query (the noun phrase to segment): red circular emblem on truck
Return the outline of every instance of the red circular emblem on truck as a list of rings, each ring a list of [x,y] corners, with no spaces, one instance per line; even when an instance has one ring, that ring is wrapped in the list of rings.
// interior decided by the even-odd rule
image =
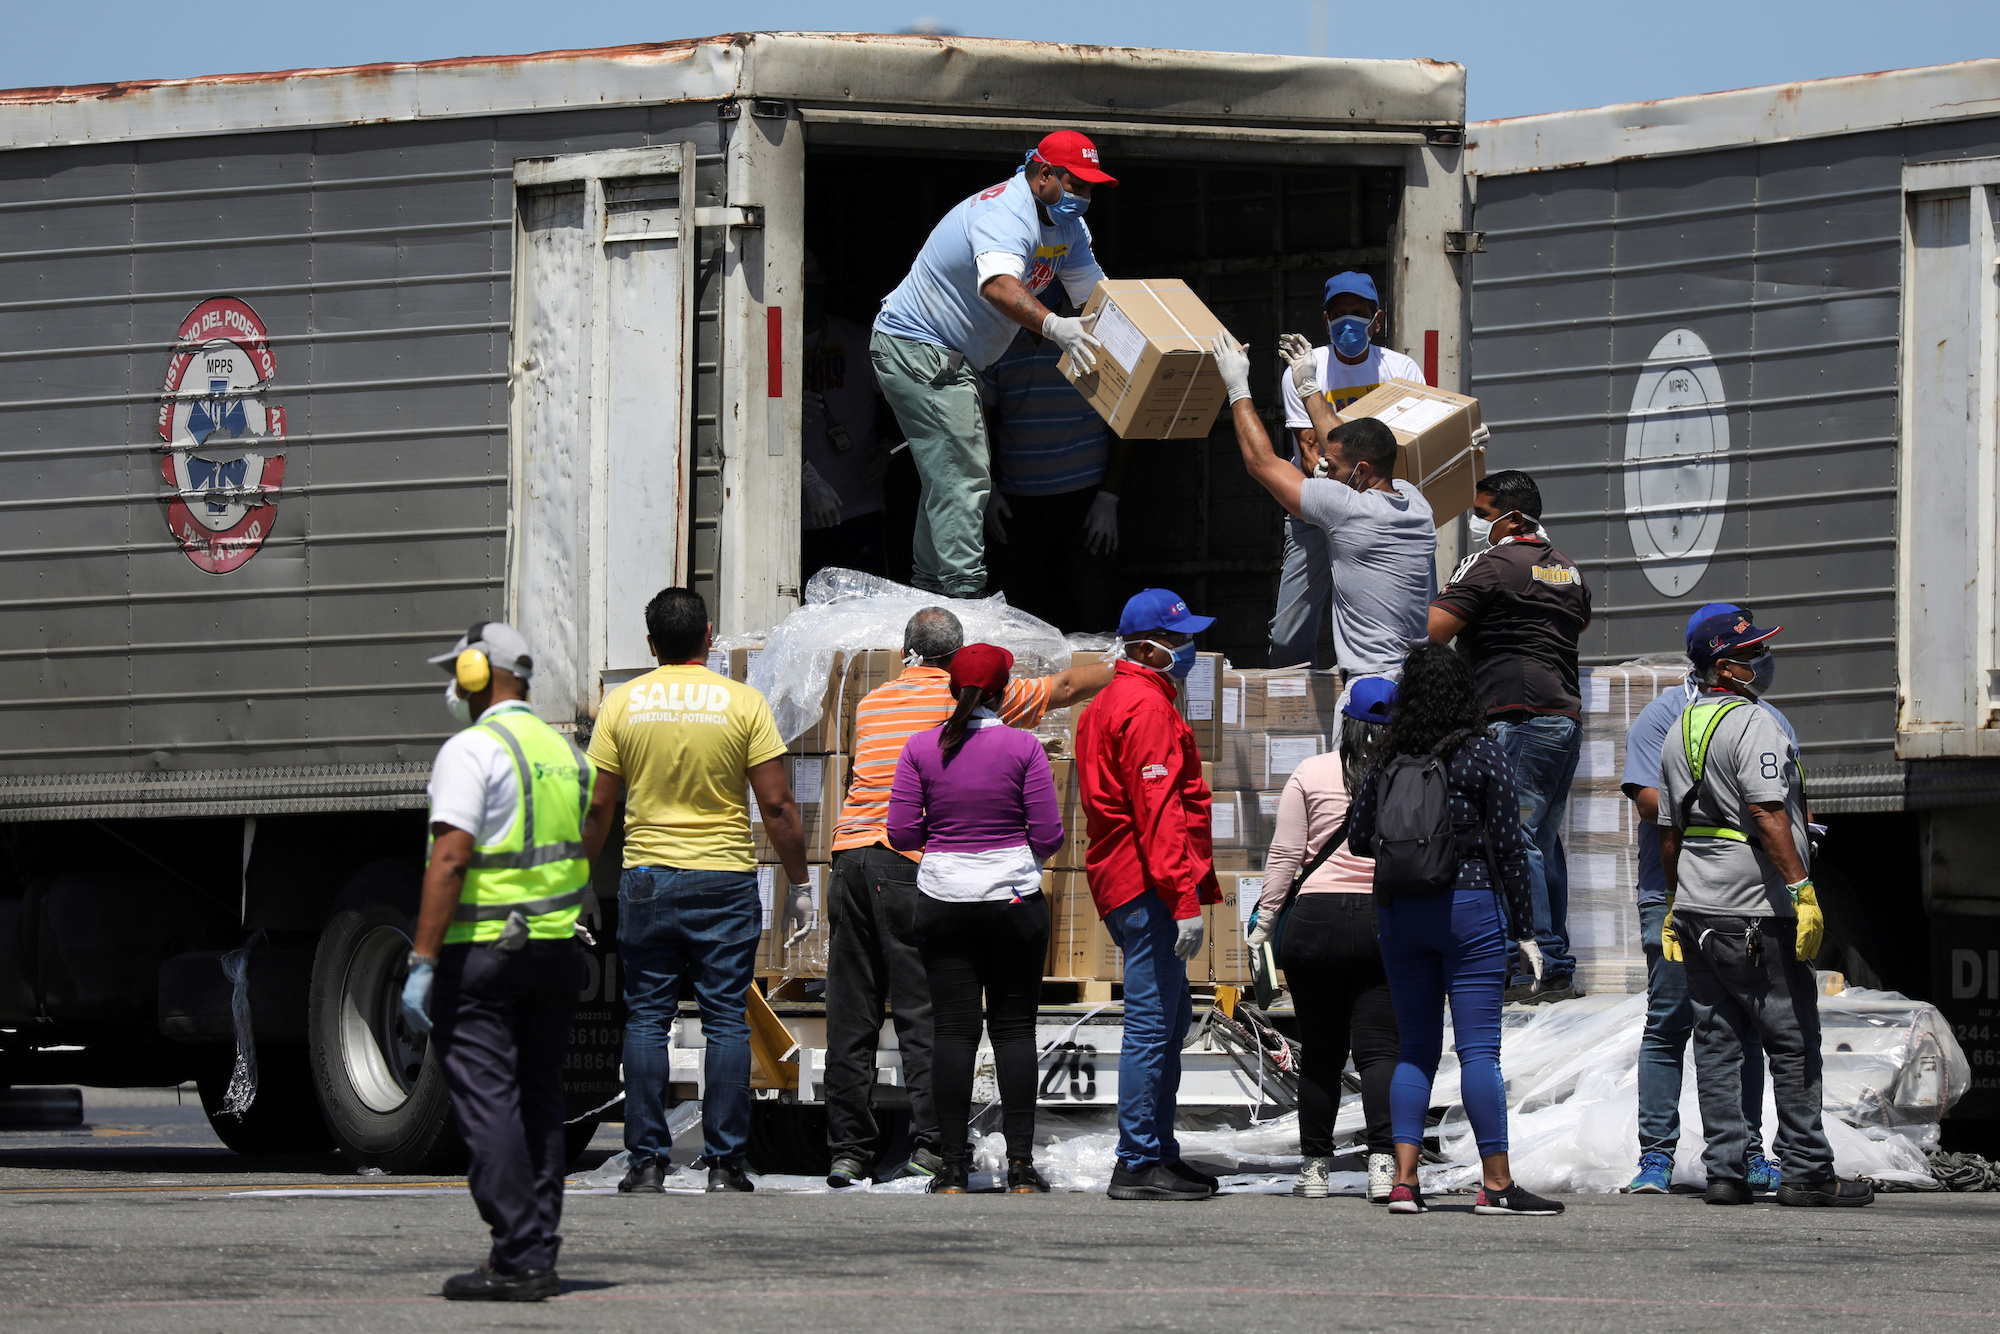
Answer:
[[[233,297],[215,297],[196,306],[181,323],[167,370],[156,424],[163,441],[164,502],[169,530],[189,559],[204,572],[223,575],[239,568],[255,555],[274,527],[284,469],[284,410],[265,401],[277,369],[264,324],[247,304]]]

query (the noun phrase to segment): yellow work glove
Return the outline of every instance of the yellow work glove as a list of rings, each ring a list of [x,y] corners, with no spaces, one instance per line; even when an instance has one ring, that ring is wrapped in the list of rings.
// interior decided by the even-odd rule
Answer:
[[[1668,900],[1668,911],[1662,927],[1662,943],[1663,955],[1666,960],[1676,963],[1683,963],[1683,957],[1681,945],[1674,927],[1672,914],[1674,901],[1670,896]]]
[[[1825,928],[1824,917],[1817,903],[1814,887],[1809,878],[1787,887],[1794,899],[1797,912],[1796,957],[1804,962],[1815,958],[1821,946]]]

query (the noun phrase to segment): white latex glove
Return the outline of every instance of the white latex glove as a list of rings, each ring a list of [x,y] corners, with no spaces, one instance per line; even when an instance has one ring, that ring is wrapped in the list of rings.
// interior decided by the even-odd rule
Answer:
[[[1191,959],[1201,950],[1204,937],[1203,917],[1197,916],[1192,918],[1176,920],[1177,934],[1174,949],[1175,956],[1184,961]]]
[[[1011,508],[1002,493],[996,489],[989,492],[984,524],[987,536],[991,541],[1004,544],[1008,541],[1005,522],[1011,519]]]
[[[1084,319],[1059,316],[1052,312],[1045,317],[1041,331],[1043,336],[1054,341],[1071,359],[1073,374],[1088,374],[1095,369],[1096,351],[1103,346],[1087,329]]]
[[[813,464],[808,462],[804,465],[803,480],[803,498],[810,526],[817,529],[833,527],[841,521],[842,499],[835,490],[817,471]]]
[[[1490,440],[1490,429],[1483,423],[1471,433],[1471,440],[1474,445],[1484,447]]]
[[[1540,982],[1544,975],[1544,957],[1537,942],[1531,939],[1517,942],[1518,947],[1529,962],[1536,982]]]
[[[1277,913],[1265,914],[1260,906],[1253,912],[1250,932],[1245,940],[1252,950],[1258,949],[1267,944],[1275,937],[1279,919]]]
[[[1119,497],[1113,493],[1099,491],[1093,501],[1083,526],[1087,551],[1103,556],[1116,550],[1118,543],[1117,514]]]
[[[1317,380],[1317,359],[1309,339],[1299,334],[1285,334],[1280,337],[1278,347],[1280,356],[1289,366],[1292,385],[1303,401],[1320,392]]]
[[[576,932],[587,944],[596,945],[595,933],[602,928],[602,912],[600,903],[592,886],[587,884],[583,887]]]
[[[1233,405],[1237,400],[1250,398],[1249,379],[1249,360],[1245,348],[1225,329],[1214,336],[1211,345],[1211,350],[1227,392],[1228,402]]]
[[[785,924],[792,929],[785,943],[788,948],[803,939],[811,930],[813,910],[813,896],[810,884],[793,884],[788,891],[785,915]]]

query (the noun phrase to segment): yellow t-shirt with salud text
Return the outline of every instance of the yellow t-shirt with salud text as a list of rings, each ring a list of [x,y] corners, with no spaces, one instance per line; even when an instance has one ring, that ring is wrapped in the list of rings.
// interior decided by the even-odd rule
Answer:
[[[626,797],[624,865],[751,872],[755,866],[748,811],[746,770],[785,753],[768,704],[759,692],[698,665],[663,666],[611,690],[600,709],[587,754],[597,769],[622,776]]]

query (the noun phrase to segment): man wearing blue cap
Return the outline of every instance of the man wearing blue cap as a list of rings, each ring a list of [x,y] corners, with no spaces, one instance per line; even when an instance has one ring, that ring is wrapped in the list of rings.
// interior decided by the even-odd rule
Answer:
[[[1217,1179],[1182,1163],[1174,1129],[1180,1078],[1180,1053],[1193,1018],[1186,964],[1203,946],[1202,907],[1222,899],[1212,861],[1211,799],[1193,732],[1173,707],[1179,682],[1187,678],[1197,659],[1192,637],[1213,625],[1213,618],[1194,615],[1174,592],[1149,588],[1127,602],[1119,624],[1125,657],[1077,724],[1075,776],[1089,836],[1085,873],[1097,909],[1123,955],[1124,1017],[1118,1062],[1119,1140],[1109,1196],[1121,1200],[1196,1200],[1214,1194]]]
[[[1327,280],[1323,305],[1330,343],[1312,350],[1310,383],[1337,413],[1392,378],[1425,383],[1422,367],[1407,355],[1375,344],[1385,322],[1374,279],[1363,272],[1345,271]],[[1326,532],[1304,517],[1288,517],[1277,609],[1270,626],[1272,667],[1306,664],[1317,667],[1317,640],[1333,590],[1332,558]],[[1324,442],[1317,435],[1296,378],[1288,368],[1281,373],[1281,392],[1293,445],[1292,463],[1308,476],[1324,476]]]
[[[1667,959],[1660,937],[1667,918],[1667,880],[1660,866],[1660,753],[1689,703],[1702,689],[1692,671],[1685,681],[1668,689],[1638,713],[1625,737],[1625,771],[1622,787],[1638,813],[1639,873],[1639,940],[1646,953],[1646,1030],[1639,1042],[1639,1170],[1625,1190],[1632,1195],[1665,1195],[1674,1183],[1674,1152],[1681,1139],[1681,1066],[1694,1025],[1694,1006],[1688,1001],[1686,968],[1679,959]],[[1778,1188],[1779,1168],[1764,1152],[1764,1050],[1752,1033],[1743,1050],[1743,1119],[1750,1133],[1748,1182],[1752,1191],[1768,1194]],[[1711,602],[1687,618],[1687,653],[1694,657],[1694,628],[1712,616],[1735,612],[1750,618],[1750,609],[1731,602]],[[1767,652],[1754,663],[1761,676],[1751,684],[1761,694],[1770,687],[1778,662]],[[1756,706],[1771,715],[1795,749],[1800,741],[1790,722],[1769,700],[1759,699]]]
[[[1668,910],[1661,940],[1666,958],[1682,957],[1695,1021],[1692,1038],[1706,1146],[1703,1157],[1709,1204],[1749,1203],[1747,1127],[1742,1114],[1743,1068],[1753,1032],[1768,1060],[1779,1126],[1774,1140],[1783,1166],[1780,1205],[1862,1207],[1874,1201],[1870,1184],[1838,1179],[1822,1115],[1823,1082],[1816,980],[1810,962],[1819,949],[1824,925],[1809,872],[1810,844],[1798,752],[1768,713],[1757,707],[1759,664],[1778,629],[1761,629],[1739,610],[1708,617],[1694,626],[1690,648],[1699,694],[1688,704],[1661,757],[1659,823]]]

